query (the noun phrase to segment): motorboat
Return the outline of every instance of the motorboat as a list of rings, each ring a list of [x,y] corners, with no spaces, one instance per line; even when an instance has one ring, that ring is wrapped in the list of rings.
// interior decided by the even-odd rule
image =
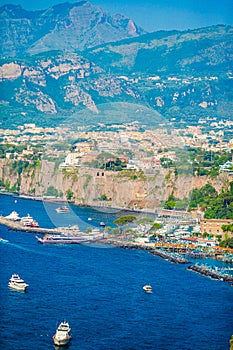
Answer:
[[[19,215],[16,211],[12,211],[9,215],[5,217],[7,219],[13,221],[20,221],[20,219]]]
[[[26,291],[26,289],[29,285],[26,283],[25,283],[23,279],[22,280],[18,274],[12,274],[12,275],[9,281],[8,286],[13,289],[20,291]]]
[[[3,243],[8,243],[9,241],[0,237],[0,242]]]
[[[29,214],[28,213],[26,217],[22,217],[20,221],[21,224],[23,224],[23,226],[32,227],[39,227],[39,226],[38,222],[34,220],[32,216]]]
[[[106,226],[104,222],[100,222],[100,226],[105,227]]]
[[[92,218],[90,217],[89,216],[88,221],[92,221]]]
[[[68,213],[70,211],[68,207],[67,206],[64,206],[56,208],[56,212],[59,213]]]
[[[152,289],[151,285],[145,285],[144,287],[143,285],[143,290],[148,293],[152,293]]]
[[[71,329],[68,322],[66,321],[64,321],[60,323],[57,329],[55,334],[53,336],[54,344],[58,346],[63,346],[67,345],[70,341],[71,339]]]

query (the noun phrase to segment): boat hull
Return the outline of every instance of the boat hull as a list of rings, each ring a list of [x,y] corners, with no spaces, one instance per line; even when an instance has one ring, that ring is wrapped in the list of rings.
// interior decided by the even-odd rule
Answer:
[[[64,346],[68,345],[71,339],[71,335],[67,335],[67,337],[63,339],[57,339],[55,334],[53,337],[54,344],[57,346]]]
[[[19,291],[26,291],[26,290],[28,286],[28,284],[23,284],[25,285],[20,286],[11,282],[9,282],[8,285],[9,288]]]

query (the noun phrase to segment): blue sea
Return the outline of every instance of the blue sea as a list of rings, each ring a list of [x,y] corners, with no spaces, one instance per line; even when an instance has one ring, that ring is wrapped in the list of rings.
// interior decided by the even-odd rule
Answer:
[[[68,349],[93,350],[137,350],[147,349],[170,350],[229,350],[229,338],[233,333],[233,287],[226,283],[207,278],[186,270],[186,265],[176,265],[149,254],[145,251],[126,250],[100,244],[45,246],[38,243],[34,234],[30,233],[12,231],[0,225],[0,236],[10,242],[0,244],[0,299],[1,313],[0,350],[41,350],[54,349],[52,337],[59,323],[65,319],[69,322],[72,330],[72,340]],[[59,223],[64,225],[77,223],[83,228],[90,226],[90,223],[97,226],[101,220],[108,225],[113,225],[113,220],[122,213],[116,212],[108,213],[90,208],[79,208],[71,205],[72,213],[56,215],[55,209],[58,205],[0,195],[0,215],[7,215],[14,209],[22,216],[30,213],[42,227],[54,227]],[[7,285],[12,273],[18,273],[29,285],[27,292],[23,293],[10,290]],[[152,284],[153,294],[146,294],[141,287],[146,284]],[[93,219],[88,222],[88,217]]]

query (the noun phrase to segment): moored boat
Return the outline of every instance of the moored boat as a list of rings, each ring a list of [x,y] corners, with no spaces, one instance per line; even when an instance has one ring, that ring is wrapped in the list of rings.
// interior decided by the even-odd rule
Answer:
[[[12,221],[20,221],[20,219],[19,215],[16,211],[12,211],[9,215],[4,218],[11,220]]]
[[[68,213],[70,211],[68,207],[67,206],[64,206],[56,208],[57,213]]]
[[[25,283],[23,279],[22,280],[18,274],[12,274],[12,275],[9,281],[8,286],[12,289],[14,289],[20,291],[26,291],[26,289],[29,285],[26,283]]]
[[[38,222],[34,220],[32,216],[29,214],[28,213],[26,217],[22,217],[20,221],[21,224],[23,224],[23,226],[32,227],[39,227],[39,226]]]
[[[61,322],[58,327],[55,334],[53,336],[54,344],[58,346],[64,346],[68,344],[70,342],[71,338],[71,329],[68,322],[66,321],[62,322]]]
[[[106,226],[104,222],[100,222],[100,226],[105,227]]]
[[[143,290],[148,293],[152,293],[152,289],[151,285],[145,285],[144,287],[143,285]]]
[[[105,238],[104,234],[93,230],[93,233],[87,234],[82,233],[78,234],[74,233],[60,234],[47,234],[42,238],[36,236],[36,240],[37,239],[39,243],[46,244],[78,244],[92,242]]]

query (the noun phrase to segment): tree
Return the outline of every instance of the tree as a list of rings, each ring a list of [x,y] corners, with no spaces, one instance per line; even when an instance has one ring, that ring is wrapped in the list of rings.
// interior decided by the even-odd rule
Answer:
[[[114,221],[114,225],[115,223],[118,227],[121,233],[122,231],[122,226],[123,226],[136,220],[136,217],[134,216],[123,216],[115,220]]]
[[[66,192],[66,196],[67,200],[71,200],[73,196],[73,193],[69,188]]]
[[[47,196],[59,197],[59,193],[57,189],[55,188],[53,187],[55,186],[50,186],[46,189],[48,190],[45,192],[46,197]]]
[[[142,224],[153,223],[153,219],[151,218],[144,217],[146,218],[139,218],[141,219],[137,220],[137,224],[139,225]]]
[[[151,230],[157,230],[163,227],[162,226],[160,223],[155,222],[151,228]]]

